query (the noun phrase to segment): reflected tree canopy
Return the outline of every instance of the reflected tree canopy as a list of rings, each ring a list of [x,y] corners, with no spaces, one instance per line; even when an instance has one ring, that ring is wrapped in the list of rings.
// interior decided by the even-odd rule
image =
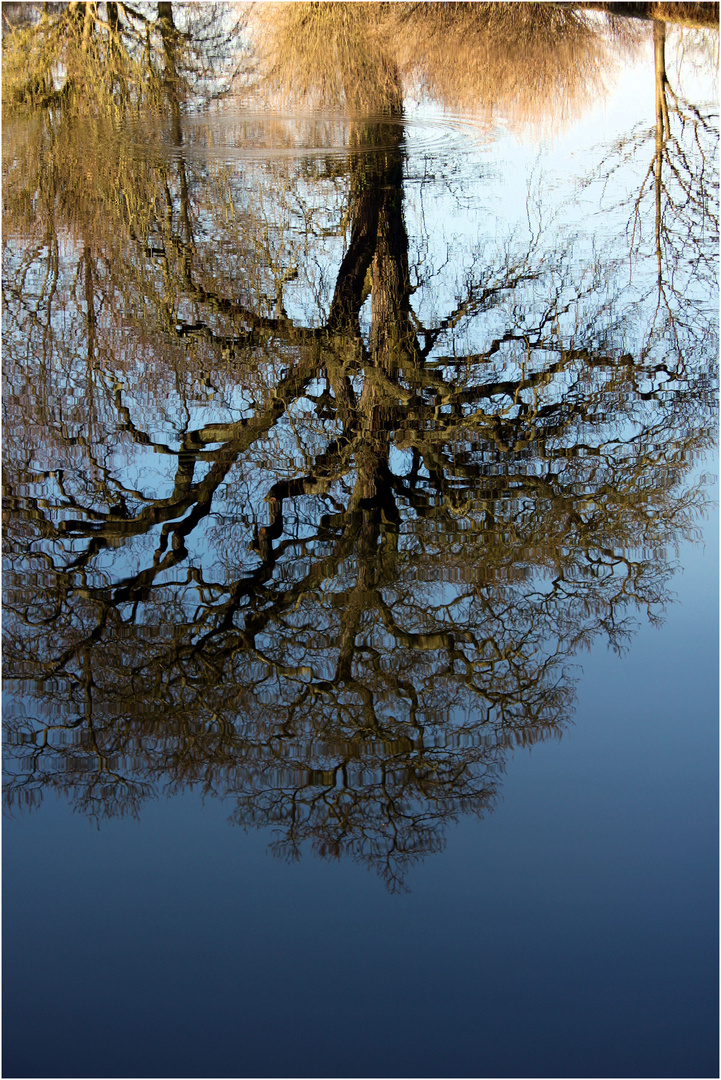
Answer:
[[[350,855],[375,867],[396,888],[415,859],[442,847],[447,822],[492,808],[510,749],[561,733],[572,717],[576,654],[598,639],[623,650],[638,618],[660,619],[669,600],[675,545],[693,532],[706,495],[693,466],[716,438],[715,119],[664,87],[651,174],[663,199],[644,202],[651,180],[628,199],[629,243],[602,250],[544,220],[542,193],[523,233],[497,238],[493,222],[440,244],[425,223],[425,205],[465,208],[463,186],[439,181],[409,152],[397,64],[373,66],[372,111],[295,118],[240,111],[223,128],[226,154],[211,152],[219,128],[211,116],[183,116],[173,89],[161,117],[121,125],[56,104],[6,128],[4,211],[4,648],[7,802],[34,806],[50,788],[93,817],[137,811],[147,797],[190,787],[231,800],[233,821],[274,827],[277,852],[295,858],[306,843],[324,856]],[[358,13],[338,4],[337,58],[346,56]],[[673,177],[697,202],[663,201]],[[700,271],[680,284],[677,251]],[[285,11],[291,22],[313,17],[314,5]],[[96,21],[127,5],[91,5]],[[539,49],[548,49],[546,20],[540,19]],[[563,15],[583,35],[591,24]]]

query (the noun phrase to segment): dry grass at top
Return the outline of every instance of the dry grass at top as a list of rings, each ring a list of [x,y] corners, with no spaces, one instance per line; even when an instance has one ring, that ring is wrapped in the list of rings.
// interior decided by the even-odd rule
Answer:
[[[266,3],[257,9],[254,20],[266,66],[265,81],[267,87],[287,98],[307,101],[311,104],[345,108],[352,112],[398,112],[402,104],[402,95],[396,62],[382,36],[385,5],[369,3]]]
[[[255,9],[253,21],[265,60],[265,87],[288,99],[350,110],[399,112],[404,88],[427,94],[449,108],[492,114],[501,111],[509,122],[562,125],[601,92],[619,44],[632,46],[645,31],[640,24],[629,30],[627,22],[543,3],[354,3],[333,2],[327,3],[266,3]]]
[[[605,24],[583,13],[539,3],[448,3],[395,4],[386,12],[386,33],[396,46],[399,64],[406,78],[415,82],[430,95],[450,108],[502,111],[509,120],[518,122],[543,121],[561,124],[572,117],[603,89],[605,72],[611,67],[610,40]]]

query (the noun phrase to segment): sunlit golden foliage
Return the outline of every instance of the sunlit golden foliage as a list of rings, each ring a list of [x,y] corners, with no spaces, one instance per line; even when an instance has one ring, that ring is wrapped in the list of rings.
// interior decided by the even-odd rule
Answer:
[[[425,91],[450,108],[500,110],[510,119],[522,122],[552,117],[556,123],[579,111],[602,87],[604,74],[610,65],[607,35],[603,24],[569,8],[544,4],[472,3],[396,4],[389,9],[389,39],[396,43],[398,60],[407,79],[418,82]]]
[[[400,84],[394,58],[381,39],[384,14],[379,5],[362,3],[273,3],[263,5],[255,15],[261,49],[266,60],[268,85],[288,97],[307,99],[314,103],[334,107],[344,106],[354,111],[363,110],[397,111],[401,104]]]
[[[61,104],[74,110],[113,113],[142,102],[160,103],[162,91],[162,69],[141,46],[141,38],[133,25],[119,23],[116,16],[111,23],[98,12],[98,5],[74,3],[48,14],[44,12],[39,22],[21,26],[3,36],[3,65],[2,78],[4,111],[24,112],[30,109]],[[112,9],[118,5],[103,5]]]
[[[288,97],[333,107],[344,105],[353,110],[398,111],[403,89],[426,93],[448,107],[487,113],[501,110],[509,121],[565,121],[603,89],[604,76],[611,66],[610,44],[635,44],[642,30],[622,28],[620,21],[545,3],[451,3],[334,3],[266,4],[255,10],[253,23],[265,57],[267,85]]]
[[[36,114],[33,118],[7,121],[4,128],[3,201],[3,231],[6,237],[49,230],[53,233],[68,230],[87,239],[91,237],[112,246],[117,243],[120,227],[125,233],[143,235],[157,192],[157,179],[152,171],[135,157],[127,140],[113,138],[109,121],[90,124],[77,117],[51,124],[44,115]]]
[[[686,3],[658,2],[650,5],[652,9],[652,17],[672,22],[695,26],[705,26],[709,25],[718,27],[719,13],[719,3],[697,2]]]
[[[241,38],[245,16],[226,4],[170,4],[145,5],[147,13],[123,3],[76,3],[42,6],[42,11],[28,4],[30,17],[3,28],[3,113],[26,113],[36,108],[62,105],[66,112],[123,116],[138,108],[159,108],[167,106],[168,93],[176,100],[201,92],[216,96],[244,66],[246,57]]]

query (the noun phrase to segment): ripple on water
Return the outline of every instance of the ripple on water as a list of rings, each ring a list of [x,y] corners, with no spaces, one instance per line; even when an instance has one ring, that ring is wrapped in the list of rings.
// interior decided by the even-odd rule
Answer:
[[[181,121],[181,141],[168,123],[161,120],[152,125],[146,121],[125,125],[120,135],[139,159],[164,158],[219,162],[252,161],[317,157],[345,159],[352,155],[373,153],[397,147],[399,129],[403,130],[408,148],[423,156],[462,152],[471,145],[488,139],[488,133],[477,117],[429,111],[425,108],[411,109],[402,117],[390,117],[384,114],[367,114],[357,119],[331,111],[298,111],[233,105],[214,112],[185,115]],[[361,143],[358,138],[361,129],[368,137]]]

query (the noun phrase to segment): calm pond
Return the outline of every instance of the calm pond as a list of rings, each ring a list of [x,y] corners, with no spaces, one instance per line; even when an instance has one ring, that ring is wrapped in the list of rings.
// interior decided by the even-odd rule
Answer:
[[[221,104],[110,117],[48,103],[5,120],[3,144],[4,752],[4,1076],[9,1077],[709,1077],[718,1076],[718,564],[716,488],[718,325],[717,32],[592,14],[538,58],[500,70],[496,88],[438,74],[438,41],[393,106],[343,110],[339,101],[236,95]]]

